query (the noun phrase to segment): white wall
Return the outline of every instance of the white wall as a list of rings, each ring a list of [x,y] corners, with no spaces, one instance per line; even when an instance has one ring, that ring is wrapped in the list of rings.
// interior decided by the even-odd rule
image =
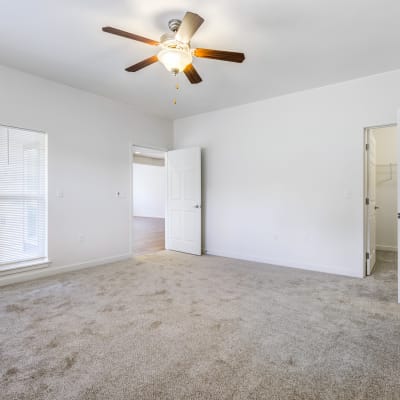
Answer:
[[[165,218],[165,184],[166,180],[165,171],[165,167],[135,163],[133,165],[133,207],[134,211],[133,215],[137,216],[159,218]]]
[[[379,207],[376,214],[376,241],[378,250],[386,250],[390,251],[397,250],[397,131],[396,126],[372,130],[376,140],[376,160],[377,164],[376,173],[376,202]],[[393,164],[390,168],[389,164]]]
[[[363,220],[363,185],[364,127],[394,123],[400,103],[400,70],[383,74],[191,117],[174,121],[175,148],[198,146],[203,148],[204,231],[204,248],[209,253],[360,277],[364,275]]]
[[[172,143],[172,122],[144,114],[133,109],[127,105],[0,66],[0,124],[8,125],[47,132],[48,136],[49,162],[49,255],[53,267],[115,259],[129,255],[131,246],[129,224],[132,216],[130,195],[131,179],[131,144],[168,149]],[[116,197],[117,190],[122,193],[121,199]],[[57,193],[63,193],[63,198],[57,197]]]

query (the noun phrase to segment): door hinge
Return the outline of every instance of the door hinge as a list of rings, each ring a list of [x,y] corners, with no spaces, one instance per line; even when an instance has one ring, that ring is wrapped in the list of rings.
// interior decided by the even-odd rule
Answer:
[[[368,261],[370,257],[370,253],[368,251],[366,254],[366,258]]]
[[[370,204],[370,202],[369,198],[366,198],[365,200],[365,204],[368,205]]]
[[[367,152],[369,150],[369,146],[368,142],[365,146]]]

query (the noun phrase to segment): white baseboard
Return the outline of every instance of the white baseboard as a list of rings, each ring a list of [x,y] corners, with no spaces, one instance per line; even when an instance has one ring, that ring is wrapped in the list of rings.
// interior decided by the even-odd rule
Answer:
[[[204,254],[217,256],[241,260],[267,264],[275,266],[308,270],[312,271],[332,274],[336,275],[340,275],[349,277],[362,278],[364,277],[363,270],[362,272],[360,268],[360,274],[349,273],[348,271],[340,268],[336,268],[328,267],[321,265],[308,265],[297,263],[291,261],[279,260],[275,260],[260,258],[249,256],[244,256],[239,254],[229,253],[214,250],[208,249],[210,250],[204,250]]]
[[[99,259],[90,260],[85,262],[56,267],[46,266],[39,268],[27,271],[17,271],[13,274],[7,275],[3,277],[0,277],[0,287],[16,283],[28,281],[40,278],[48,277],[59,274],[102,265],[115,262],[122,261],[132,258],[132,254],[128,253],[125,254]]]
[[[385,251],[397,252],[397,246],[378,245],[376,245],[376,250]]]

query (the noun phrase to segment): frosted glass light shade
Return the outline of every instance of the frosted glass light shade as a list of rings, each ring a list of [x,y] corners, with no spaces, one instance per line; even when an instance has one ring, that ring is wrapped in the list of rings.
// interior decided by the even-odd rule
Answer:
[[[168,71],[175,74],[183,71],[187,65],[191,64],[192,60],[192,56],[190,50],[174,48],[167,48],[169,47],[163,49],[159,52],[157,56],[159,61],[163,64]]]

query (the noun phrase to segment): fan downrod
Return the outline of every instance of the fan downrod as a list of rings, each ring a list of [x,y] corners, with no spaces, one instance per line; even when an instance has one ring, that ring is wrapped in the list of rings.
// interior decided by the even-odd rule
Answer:
[[[172,19],[168,21],[168,26],[171,31],[175,33],[177,32],[182,22],[181,20],[177,19]]]

